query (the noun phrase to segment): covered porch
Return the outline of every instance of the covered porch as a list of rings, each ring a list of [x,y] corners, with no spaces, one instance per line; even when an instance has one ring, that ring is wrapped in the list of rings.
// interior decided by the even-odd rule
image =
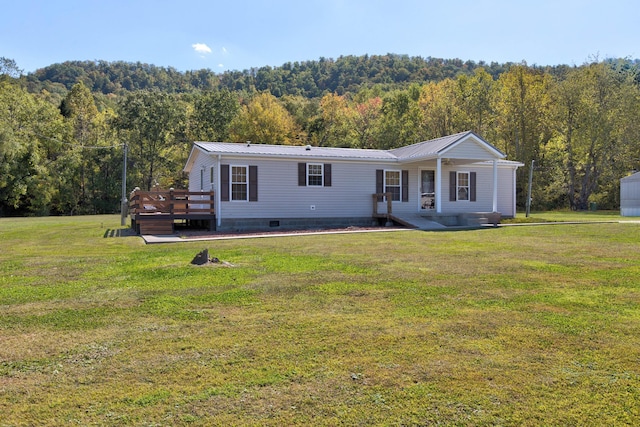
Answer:
[[[483,201],[490,198],[491,204],[489,212],[499,212],[498,201],[499,190],[498,167],[500,160],[496,159],[491,160],[460,158],[445,158],[439,157],[434,160],[420,163],[417,167],[419,178],[418,186],[419,190],[419,207],[418,212],[425,215],[438,216],[451,213],[452,208],[444,209],[447,203],[453,201],[464,201],[475,202],[481,197]],[[482,195],[477,191],[478,177],[474,169],[481,164],[484,170],[490,167],[490,179],[484,177],[483,182],[490,183],[490,187],[485,186]]]
[[[373,209],[373,216],[381,221],[393,222],[414,228],[433,230],[445,228],[470,228],[488,225],[497,225],[503,217],[514,217],[516,211],[515,200],[512,196],[515,188],[515,169],[521,164],[496,158],[487,160],[478,156],[473,158],[458,156],[436,156],[433,158],[404,163],[401,167],[400,184],[396,182],[395,197],[393,202],[385,176],[384,185],[378,185],[376,193],[372,195]]]

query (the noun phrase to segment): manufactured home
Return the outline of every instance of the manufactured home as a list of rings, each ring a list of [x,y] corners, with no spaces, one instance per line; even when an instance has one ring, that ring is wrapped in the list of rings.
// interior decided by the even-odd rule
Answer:
[[[273,145],[251,143],[195,142],[184,170],[189,176],[189,205],[195,209],[202,208],[211,209],[211,229],[232,231],[280,228],[284,229],[341,226],[370,226],[374,221],[393,222],[425,229],[467,224],[475,218],[513,217],[516,213],[516,170],[522,163],[507,160],[502,152],[472,131],[453,135],[389,150]],[[203,206],[198,206],[198,193],[202,193]]]

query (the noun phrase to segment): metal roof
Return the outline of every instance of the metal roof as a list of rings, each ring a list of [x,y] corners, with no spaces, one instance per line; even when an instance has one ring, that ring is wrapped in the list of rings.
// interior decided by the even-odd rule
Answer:
[[[467,131],[427,141],[421,142],[407,146],[390,150],[399,160],[404,161],[438,157],[449,149],[470,136],[483,145],[485,149],[492,152],[498,157],[506,157],[505,155],[486,141],[471,131]]]
[[[633,174],[622,178],[621,177],[621,181],[628,182],[636,182],[640,181],[640,172],[637,172]]]
[[[465,132],[418,143],[390,150],[397,158],[408,159],[419,157],[437,156],[437,154],[451,145],[471,132]]]
[[[379,160],[397,160],[396,156],[385,150],[321,147],[280,145],[275,145],[248,143],[203,142],[197,142],[194,144],[207,152],[219,154],[228,154],[244,156],[286,157],[301,158],[346,159]]]
[[[460,133],[389,150],[343,148],[260,144],[254,143],[202,142],[195,142],[195,145],[206,152],[214,154],[228,154],[242,156],[325,159],[366,160],[389,161],[397,162],[412,161],[423,159],[436,158],[444,154],[448,149],[452,148],[458,143],[470,137],[497,157],[504,158],[504,154],[471,131]]]

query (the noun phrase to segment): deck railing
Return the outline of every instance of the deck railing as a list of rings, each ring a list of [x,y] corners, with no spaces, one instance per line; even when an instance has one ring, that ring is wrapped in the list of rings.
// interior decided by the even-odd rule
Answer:
[[[186,215],[191,214],[209,214],[213,215],[215,212],[215,201],[214,192],[191,192],[184,190],[148,191],[136,190],[130,194],[129,211],[131,215],[160,214]]]

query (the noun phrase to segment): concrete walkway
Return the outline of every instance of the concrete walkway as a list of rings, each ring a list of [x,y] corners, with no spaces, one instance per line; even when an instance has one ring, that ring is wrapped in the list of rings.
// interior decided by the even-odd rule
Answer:
[[[420,230],[426,231],[433,230],[440,230],[447,229],[447,227],[439,223],[430,220],[422,216],[418,213],[404,213],[402,214],[393,214],[392,219],[408,227],[414,228]]]

